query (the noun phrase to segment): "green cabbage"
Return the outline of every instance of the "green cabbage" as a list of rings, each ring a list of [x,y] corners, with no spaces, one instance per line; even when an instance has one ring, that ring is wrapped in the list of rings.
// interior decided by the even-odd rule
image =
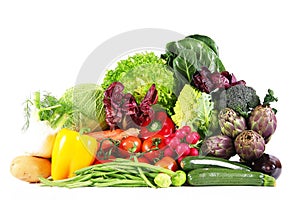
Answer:
[[[174,110],[175,114],[171,117],[174,123],[179,127],[186,125],[190,126],[194,131],[197,131],[205,135],[211,134],[209,132],[210,124],[213,118],[213,111],[214,105],[211,98],[211,95],[202,92],[195,89],[190,85],[186,84],[183,88],[179,95],[178,99],[175,105]]]
[[[31,117],[35,117],[39,121],[43,121],[48,122],[49,126],[53,129],[67,128],[72,130],[79,131],[89,130],[90,131],[103,130],[107,128],[107,125],[105,121],[105,113],[103,103],[102,101],[103,97],[103,89],[99,85],[93,84],[78,84],[73,87],[66,90],[62,97],[58,98],[54,96],[49,93],[42,93],[38,91],[34,93],[33,99],[26,100],[25,109],[24,107],[25,115],[25,123],[23,130],[28,129]]]
[[[103,98],[104,92],[102,88],[96,84],[88,83],[86,84],[79,84],[65,91],[63,95],[59,100],[59,102],[65,105],[71,106],[72,108],[67,119],[64,124],[64,126],[77,131],[84,129],[88,129],[92,131],[99,130],[103,130],[107,128],[107,125],[105,121],[105,114],[103,102]]]

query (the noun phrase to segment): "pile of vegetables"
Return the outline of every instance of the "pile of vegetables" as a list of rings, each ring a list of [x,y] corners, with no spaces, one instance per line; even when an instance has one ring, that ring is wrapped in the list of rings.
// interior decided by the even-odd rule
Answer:
[[[157,55],[153,52],[138,53],[118,62],[115,69],[108,70],[101,84],[79,84],[66,90],[60,98],[49,93],[37,91],[25,103],[25,124],[23,128],[26,133],[37,139],[39,145],[32,145],[36,149],[29,149],[26,154],[18,157],[12,161],[11,172],[14,176],[24,181],[40,183],[44,186],[52,186],[72,188],[83,187],[142,187],[199,186],[275,186],[276,179],[280,176],[282,166],[278,158],[264,151],[277,127],[276,110],[270,104],[279,100],[270,88],[262,102],[254,88],[248,85],[245,80],[238,80],[233,73],[227,72],[219,56],[218,46],[212,39],[206,36],[194,34],[177,41],[172,41],[166,44],[165,54]],[[28,169],[27,164],[33,166]]]

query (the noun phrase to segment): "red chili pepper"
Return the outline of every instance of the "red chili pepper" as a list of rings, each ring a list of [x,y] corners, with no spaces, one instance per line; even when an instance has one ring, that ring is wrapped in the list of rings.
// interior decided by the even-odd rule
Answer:
[[[140,138],[144,139],[144,140],[157,134],[164,135],[162,136],[167,137],[169,136],[174,132],[175,128],[173,121],[168,116],[164,111],[159,111],[154,114],[154,117],[147,126],[145,126],[141,127],[141,130],[139,136]]]

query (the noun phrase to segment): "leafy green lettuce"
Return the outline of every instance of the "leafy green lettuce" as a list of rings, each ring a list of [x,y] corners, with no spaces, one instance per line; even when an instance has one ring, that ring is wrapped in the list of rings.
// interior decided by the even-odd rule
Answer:
[[[132,94],[136,99],[137,103],[140,103],[153,83],[155,84],[158,92],[158,104],[161,106],[171,115],[173,114],[173,108],[175,104],[177,98],[176,97],[176,89],[173,70],[169,67],[165,65],[165,61],[159,57],[153,52],[145,52],[141,53],[137,53],[132,56],[128,56],[128,58],[119,61],[115,69],[109,70],[107,71],[101,86],[105,91],[110,84],[117,81],[122,83],[124,86],[124,92]],[[181,89],[176,88],[179,92]]]
[[[127,59],[121,60],[117,63],[117,65],[115,69],[109,70],[107,71],[103,82],[101,86],[105,91],[111,83],[118,81],[124,76],[131,70],[142,65],[149,64],[163,64],[166,62],[162,59],[161,59],[152,52],[144,52],[142,53],[137,53],[132,56],[129,56]]]
[[[210,134],[209,130],[211,121],[212,123],[214,105],[211,98],[211,95],[202,92],[195,89],[190,85],[186,84],[183,88],[179,95],[178,99],[175,105],[174,110],[175,114],[171,117],[174,123],[179,127],[181,127],[185,125],[189,125],[193,130],[205,135],[209,135]]]

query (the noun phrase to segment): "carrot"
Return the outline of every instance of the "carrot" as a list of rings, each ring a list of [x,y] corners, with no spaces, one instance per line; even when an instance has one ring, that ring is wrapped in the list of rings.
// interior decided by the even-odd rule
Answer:
[[[125,130],[119,129],[111,130],[107,130],[95,132],[87,133],[89,135],[99,140],[103,139],[108,138],[115,140],[121,140],[125,137],[132,136],[137,136],[139,134],[139,130],[134,128],[130,128],[130,129],[123,131]]]

